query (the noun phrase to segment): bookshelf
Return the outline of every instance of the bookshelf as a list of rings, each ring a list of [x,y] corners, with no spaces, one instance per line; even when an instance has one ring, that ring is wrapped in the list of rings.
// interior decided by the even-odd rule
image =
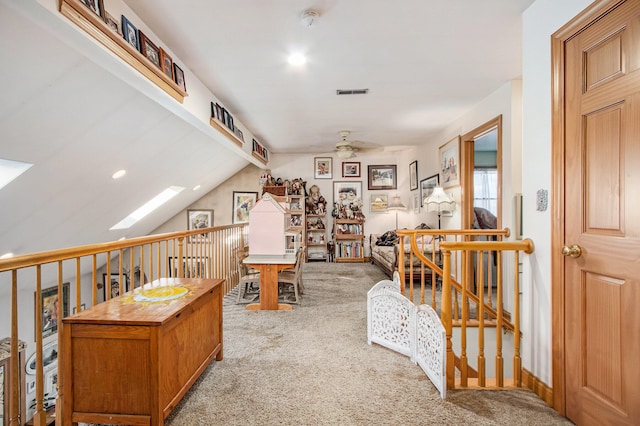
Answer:
[[[334,230],[333,234],[335,255],[335,262],[364,262],[364,221],[355,219],[336,219],[334,221]]]

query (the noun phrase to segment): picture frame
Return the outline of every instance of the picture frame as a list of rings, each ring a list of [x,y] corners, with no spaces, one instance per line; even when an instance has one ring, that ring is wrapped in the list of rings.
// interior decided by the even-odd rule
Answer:
[[[103,0],[81,0],[81,2],[101,18],[105,17],[104,9]]]
[[[57,367],[58,353],[58,340],[54,339],[48,343],[44,344],[42,349],[43,369],[45,372]],[[36,375],[36,353],[34,352],[27,361],[25,365],[25,370],[26,374],[31,375]]]
[[[460,185],[460,158],[459,154],[460,146],[460,137],[458,136],[439,147],[439,167],[440,181],[443,188],[447,188]]]
[[[413,209],[415,214],[419,214],[421,205],[420,196],[419,194],[415,194],[414,196],[413,194]]]
[[[362,199],[362,181],[334,181],[333,193],[333,197],[334,203],[338,203],[341,205],[350,205],[357,202]]]
[[[58,304],[61,302],[58,294],[58,285],[44,289],[42,289],[40,293],[41,310],[42,330],[42,339],[58,332]],[[66,282],[62,284],[62,304],[63,318],[69,315],[70,309],[70,283]],[[35,297],[39,297],[34,293],[34,306],[37,306]]]
[[[107,11],[106,10],[104,11],[105,15],[104,19],[107,24],[113,31],[121,36],[122,36],[122,32],[121,27],[117,20]]]
[[[420,207],[424,206],[424,200],[433,192],[433,188],[439,185],[439,172],[433,175],[420,181]]]
[[[332,157],[314,157],[314,179],[332,179]]]
[[[121,21],[122,27],[122,31],[123,37],[135,50],[140,51],[140,46],[138,33],[138,29],[123,15]]]
[[[160,51],[158,47],[140,30],[138,30],[138,36],[139,40],[140,52],[156,66],[162,69],[160,61]]]
[[[213,226],[214,214],[214,209],[187,209],[187,230],[191,230],[208,228]]]
[[[206,266],[208,262],[208,257],[182,257],[182,261],[180,262],[178,256],[168,256],[169,273],[169,277],[175,278],[178,277],[178,267],[182,265],[182,278],[206,276]]]
[[[86,304],[82,303],[80,306],[80,312],[84,311],[86,308]],[[77,313],[77,309],[76,306],[73,306],[72,314],[76,314]]]
[[[120,291],[120,273],[113,273],[109,274],[103,273],[103,299],[104,301],[112,299],[116,297],[129,291],[128,284],[128,280],[125,274],[122,275],[122,294]],[[110,297],[107,300],[107,289],[108,289]]]
[[[57,368],[51,370],[44,376],[45,388],[45,393],[48,394],[48,397],[54,397],[58,395],[58,372]]]
[[[368,190],[374,190],[397,189],[397,165],[368,165]]]
[[[361,163],[359,162],[342,162],[342,177],[361,177]]]
[[[258,196],[258,192],[249,192],[233,191],[233,199],[232,222],[233,224],[242,223],[249,223],[249,213],[250,209],[254,206],[257,201]]]
[[[165,75],[173,81],[174,77],[173,72],[174,74],[173,67],[173,60],[161,46],[159,52],[159,56],[161,68]]]
[[[185,79],[184,72],[174,61],[173,65],[174,75],[174,80],[177,85],[184,91],[186,92],[186,84]]]
[[[244,143],[244,139],[243,132],[237,127],[234,128],[234,133],[238,138],[239,139]]]
[[[410,190],[412,191],[418,189],[418,171],[417,160],[412,162],[411,161],[409,168],[409,176]]]
[[[388,212],[388,194],[375,194],[370,196],[370,213],[384,213]]]

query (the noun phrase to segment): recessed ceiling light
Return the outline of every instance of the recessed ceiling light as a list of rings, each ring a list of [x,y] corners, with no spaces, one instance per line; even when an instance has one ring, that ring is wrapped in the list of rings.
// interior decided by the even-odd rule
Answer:
[[[289,64],[295,66],[300,66],[305,64],[306,62],[306,58],[303,54],[299,53],[293,53],[289,56],[288,60]]]
[[[122,177],[126,174],[126,170],[122,169],[117,171],[112,175],[113,180],[114,179],[118,179]]]
[[[0,259],[7,259],[13,257],[13,253],[11,252],[7,252],[9,253],[6,253],[0,256]]]
[[[129,228],[150,213],[171,199],[185,189],[184,187],[172,186],[163,191],[152,199],[150,200],[111,228],[109,230],[125,229]]]
[[[201,185],[196,185],[193,189],[193,191],[196,191],[200,189],[201,187]]]
[[[4,159],[0,159],[0,188],[2,188],[15,179],[31,167],[33,166],[33,164],[15,161]]]

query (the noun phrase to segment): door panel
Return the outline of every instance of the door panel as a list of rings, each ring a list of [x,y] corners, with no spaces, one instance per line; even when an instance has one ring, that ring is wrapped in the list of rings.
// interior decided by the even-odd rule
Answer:
[[[623,425],[640,424],[640,344],[640,214],[636,187],[640,187],[640,124],[640,27],[640,1],[627,1],[566,42],[565,95],[565,228],[564,245],[580,245],[583,254],[578,257],[566,257],[564,262],[565,362],[566,412],[568,418],[580,425],[610,424]]]

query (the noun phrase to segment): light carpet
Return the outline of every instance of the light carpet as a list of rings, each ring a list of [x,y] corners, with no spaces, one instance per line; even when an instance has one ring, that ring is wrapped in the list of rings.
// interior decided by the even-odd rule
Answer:
[[[421,369],[406,357],[377,345],[368,345],[366,323],[366,293],[376,282],[387,277],[374,265],[362,264],[307,263],[303,269],[305,291],[301,305],[294,305],[293,311],[246,311],[244,305],[237,305],[235,291],[224,297],[223,318],[224,360],[210,364],[166,421],[165,425],[484,425],[571,425],[529,390],[501,391],[449,391],[447,399],[443,400]]]

